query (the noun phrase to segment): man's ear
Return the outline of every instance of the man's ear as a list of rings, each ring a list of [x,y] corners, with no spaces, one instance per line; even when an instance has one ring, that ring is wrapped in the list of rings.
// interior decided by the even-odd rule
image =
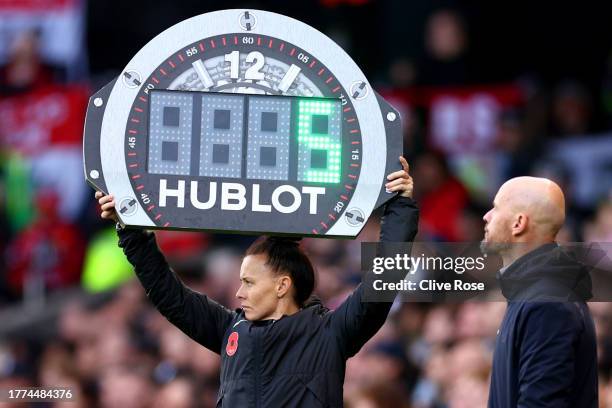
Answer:
[[[514,219],[511,227],[512,235],[516,237],[521,235],[526,231],[529,219],[527,215],[523,213],[518,213],[515,217]]]
[[[284,297],[289,291],[291,289],[292,283],[291,277],[287,275],[282,275],[278,278],[277,283],[277,297],[280,298]]]

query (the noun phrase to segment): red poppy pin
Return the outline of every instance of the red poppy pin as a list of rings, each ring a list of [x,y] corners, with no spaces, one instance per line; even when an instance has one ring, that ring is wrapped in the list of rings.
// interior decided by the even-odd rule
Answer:
[[[238,346],[238,339],[239,337],[238,333],[234,331],[230,335],[228,339],[226,347],[226,351],[227,355],[231,357],[232,356],[236,353]]]

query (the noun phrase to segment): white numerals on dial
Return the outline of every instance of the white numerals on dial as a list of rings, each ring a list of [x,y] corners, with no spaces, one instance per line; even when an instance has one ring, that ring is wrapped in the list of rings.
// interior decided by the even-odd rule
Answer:
[[[239,77],[239,51],[234,51],[228,54],[225,54],[225,61],[230,63],[230,78],[233,79],[238,79]]]
[[[246,57],[246,62],[253,64],[246,70],[244,79],[249,80],[263,80],[265,76],[263,72],[259,72],[264,67],[265,59],[262,53],[257,51],[252,51]],[[239,79],[239,70],[240,60],[239,51],[234,51],[228,54],[225,54],[225,61],[230,63],[230,79]]]
[[[263,54],[257,51],[253,51],[248,54],[246,58],[246,62],[253,64],[246,70],[245,75],[245,79],[250,80],[264,80],[264,73],[259,70],[263,68],[265,60]]]

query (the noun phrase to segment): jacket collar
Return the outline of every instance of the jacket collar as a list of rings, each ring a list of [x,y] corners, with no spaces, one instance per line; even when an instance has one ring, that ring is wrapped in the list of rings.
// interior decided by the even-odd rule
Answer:
[[[503,295],[509,300],[516,300],[524,295],[527,289],[538,283],[537,289],[529,296],[541,297],[552,293],[554,288],[563,288],[562,293],[567,295],[579,288],[583,292],[587,292],[590,298],[590,277],[581,265],[574,260],[567,257],[556,243],[549,243],[539,247],[522,256],[505,269],[502,274],[499,270],[497,275]],[[587,293],[578,293],[586,297]],[[584,290],[587,285],[588,291]]]

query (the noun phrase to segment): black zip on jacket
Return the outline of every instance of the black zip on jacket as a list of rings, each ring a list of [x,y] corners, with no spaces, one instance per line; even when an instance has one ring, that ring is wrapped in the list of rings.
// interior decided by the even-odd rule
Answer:
[[[212,351],[221,355],[221,374],[217,406],[234,407],[343,407],[343,387],[346,360],[356,354],[360,348],[384,325],[392,303],[362,302],[363,285],[359,285],[351,295],[333,312],[319,304],[311,305],[290,316],[284,316],[278,320],[248,321],[241,309],[231,311],[204,295],[187,288],[169,267],[157,246],[153,234],[128,229],[119,231],[120,245],[130,262],[134,265],[136,274],[153,304],[167,319],[190,337]],[[396,242],[409,242],[415,238],[418,224],[418,210],[413,199],[397,196],[387,204],[381,225],[381,241]]]
[[[591,281],[587,267],[578,262],[569,252],[553,243],[544,245],[518,259],[498,276],[503,294],[508,300],[507,309],[496,338],[488,407],[493,408],[525,408],[529,407],[572,408],[598,408],[597,356],[594,324],[585,301],[591,298]]]

